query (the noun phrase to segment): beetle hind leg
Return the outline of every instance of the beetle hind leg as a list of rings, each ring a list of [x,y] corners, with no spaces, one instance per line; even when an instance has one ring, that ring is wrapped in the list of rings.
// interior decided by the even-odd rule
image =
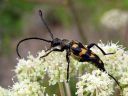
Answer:
[[[116,53],[107,53],[101,48],[96,44],[94,43],[92,43],[88,45],[87,48],[89,49],[93,47],[94,46],[96,46],[99,50],[100,48],[100,51],[105,55],[109,55],[114,54]]]

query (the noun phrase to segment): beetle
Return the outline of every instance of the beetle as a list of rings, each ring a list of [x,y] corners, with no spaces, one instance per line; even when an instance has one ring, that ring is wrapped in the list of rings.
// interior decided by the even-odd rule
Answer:
[[[51,53],[51,52],[55,51],[60,52],[64,52],[62,51],[66,50],[66,54],[67,68],[67,82],[69,78],[69,70],[70,58],[68,57],[72,56],[80,62],[91,62],[99,69],[104,72],[107,72],[104,66],[104,64],[102,60],[100,59],[98,55],[91,50],[92,47],[95,46],[104,54],[102,55],[106,55],[115,54],[113,53],[105,53],[105,51],[96,44],[94,43],[90,43],[92,44],[87,45],[87,47],[86,47],[80,42],[74,40],[70,41],[66,39],[64,39],[54,38],[54,37],[49,27],[48,28],[48,24],[45,21],[43,17],[42,11],[40,10],[39,9],[39,14],[41,19],[46,27],[50,35],[52,40],[49,40],[41,38],[35,37],[27,38],[23,39],[17,44],[16,51],[19,57],[21,58],[21,57],[19,53],[19,45],[23,42],[27,40],[33,40],[31,39],[41,40],[45,41],[51,44],[50,48],[46,50],[46,54],[40,57],[41,58],[45,57]],[[122,88],[119,83],[111,74],[107,73],[110,77],[114,79],[118,86],[122,89]]]

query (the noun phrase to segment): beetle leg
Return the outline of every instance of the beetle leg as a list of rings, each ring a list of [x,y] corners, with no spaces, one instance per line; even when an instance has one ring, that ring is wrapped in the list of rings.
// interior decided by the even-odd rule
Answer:
[[[66,59],[68,64],[67,69],[67,81],[68,83],[69,75],[69,69],[70,59],[69,58],[70,54],[70,50],[68,48],[66,51]]]
[[[42,58],[48,56],[52,51],[56,51],[60,52],[64,51],[64,50],[60,48],[60,50],[58,47],[54,47],[52,48],[47,50],[45,55],[44,55],[39,58]]]
[[[53,50],[52,48],[48,50],[47,50],[46,54],[40,57],[41,58],[48,56]]]
[[[122,92],[123,90],[118,80],[116,80],[116,78],[111,75],[112,74],[107,73],[113,80],[114,78],[114,80],[120,88],[121,90]]]
[[[113,53],[104,53],[106,52],[102,50],[97,44],[93,43],[90,44],[86,47],[89,49],[94,46],[95,46],[100,49],[101,52],[105,55],[115,54]]]

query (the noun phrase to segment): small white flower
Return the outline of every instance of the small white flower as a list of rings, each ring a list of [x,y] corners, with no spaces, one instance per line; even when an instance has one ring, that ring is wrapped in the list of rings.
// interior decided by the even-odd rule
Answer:
[[[128,67],[125,71],[125,73],[124,71],[121,77],[120,82],[124,85],[128,85]]]
[[[46,62],[43,63],[49,66],[47,68],[47,73],[50,79],[49,81],[49,85],[53,85],[57,83],[58,82],[64,82],[66,80],[67,70],[67,63],[65,55],[66,55],[66,54],[65,50],[64,52],[53,52],[46,57],[45,58]]]
[[[96,92],[96,96],[109,96],[113,94],[113,81],[111,80],[110,79],[107,73],[102,72],[99,70],[95,70],[90,74],[91,73],[87,73],[79,78],[82,79],[78,82],[77,82],[76,86],[77,90],[76,94],[83,94],[84,96],[84,93],[90,92],[91,94],[91,96],[95,93],[93,92]]]
[[[123,92],[123,96],[128,96],[128,88],[124,88]]]
[[[10,89],[11,93],[11,95],[9,96],[45,96],[45,87],[41,86],[38,82],[30,82],[30,80],[23,80],[25,81],[18,82],[13,85],[12,89]]]
[[[44,77],[46,73],[45,70],[46,72],[46,68],[44,64],[43,66],[44,59],[40,59],[40,53],[37,57],[33,57],[33,56],[29,54],[29,57],[28,55],[27,60],[23,59],[19,59],[19,61],[16,67],[15,71],[19,81],[21,81],[25,79],[30,79],[32,81],[42,80]],[[43,53],[44,53],[44,51],[40,52]]]
[[[1,87],[0,88],[0,96],[9,96],[9,90],[5,89]]]

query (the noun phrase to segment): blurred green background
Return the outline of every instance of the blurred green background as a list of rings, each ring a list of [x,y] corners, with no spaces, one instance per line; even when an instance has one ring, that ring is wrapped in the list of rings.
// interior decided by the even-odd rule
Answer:
[[[47,22],[54,35],[55,36],[59,38],[66,38],[70,40],[77,40],[83,43],[84,44],[88,44],[93,42],[98,44],[99,40],[101,40],[105,43],[109,41],[118,42],[126,47],[128,46],[128,34],[127,30],[128,20],[128,12],[127,14],[128,6],[128,0],[0,0],[0,85],[7,88],[9,84],[11,86],[13,83],[11,79],[14,75],[13,69],[14,69],[17,62],[16,58],[18,58],[18,57],[15,50],[17,45],[18,41],[27,37],[39,37],[43,38],[50,39],[49,33],[48,33],[39,16],[38,11],[40,9],[43,11],[45,19]],[[22,57],[26,57],[29,50],[34,55],[39,51],[48,47],[48,44],[44,42],[35,40],[30,40],[21,44],[20,51]]]

